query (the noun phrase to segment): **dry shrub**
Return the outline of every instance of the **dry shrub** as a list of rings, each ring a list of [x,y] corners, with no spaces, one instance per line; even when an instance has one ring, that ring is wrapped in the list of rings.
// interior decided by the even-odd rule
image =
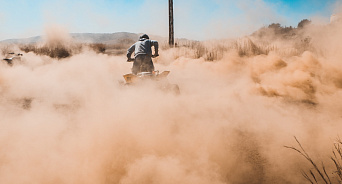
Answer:
[[[177,52],[174,57],[177,58],[184,56],[194,59],[202,58],[206,61],[214,61],[221,60],[227,52],[235,51],[242,57],[251,57],[261,55],[267,55],[271,52],[275,52],[278,54],[286,57],[291,56],[299,56],[306,51],[310,51],[315,52],[316,50],[312,45],[312,41],[311,37],[306,35],[305,32],[306,28],[310,26],[310,21],[304,20],[299,23],[299,28],[287,27],[283,27],[279,24],[272,24],[267,27],[262,28],[251,35],[234,40],[223,40],[201,41],[194,41],[182,39],[176,40],[175,48]],[[165,50],[169,49],[168,43],[165,43],[160,47]]]
[[[82,49],[87,47],[88,48],[89,48],[97,53],[105,53],[106,49],[106,45],[104,44],[99,43],[89,44],[82,44],[78,43],[80,44],[74,44],[71,46],[66,46],[61,44],[50,46],[46,44],[42,46],[39,46],[39,44],[35,44],[21,45],[19,46],[20,50],[21,50],[27,53],[32,52],[38,55],[45,55],[50,57],[53,58],[59,59],[66,58],[70,57],[75,54],[81,53]]]
[[[205,41],[207,42],[202,41],[180,40],[176,40],[175,48],[177,51],[177,53],[175,53],[175,58],[179,58],[181,56],[186,56],[190,58],[195,59],[203,58],[207,61],[213,61],[221,59],[223,57],[224,53],[230,49],[226,44],[222,44],[218,42],[212,41]],[[161,49],[169,49],[169,45],[165,44],[163,44]]]
[[[95,51],[97,53],[105,53],[106,49],[106,45],[101,43],[93,43],[95,44],[90,44],[89,47]]]
[[[22,45],[18,48],[21,48],[19,49],[27,53],[30,52],[32,52],[38,55],[44,55],[48,56],[52,58],[60,59],[69,57],[76,53],[78,53],[81,51],[82,47],[81,45],[75,45],[74,47],[70,48],[67,47],[61,44],[52,46],[44,45],[40,47],[39,45],[35,44],[30,44],[28,45]]]
[[[321,164],[317,164],[309,155],[305,150],[301,144],[295,136],[296,141],[300,148],[296,148],[292,146],[285,146],[285,148],[288,148],[293,150],[297,152],[301,155],[311,164],[313,168],[306,172],[302,170],[301,172],[304,178],[309,182],[313,184],[316,183],[320,183],[331,184],[335,183],[340,184],[342,183],[342,164],[341,166],[342,158],[342,142],[340,138],[338,138],[334,144],[334,147],[332,151],[333,155],[330,158],[333,163],[334,168],[328,168],[333,171],[327,172],[327,171],[326,167],[322,161]]]
[[[274,51],[277,49],[275,46],[271,45],[261,44],[257,44],[253,42],[250,38],[246,37],[245,38],[239,39],[234,43],[234,48],[236,49],[240,56],[253,56],[265,54],[266,56],[269,52]]]

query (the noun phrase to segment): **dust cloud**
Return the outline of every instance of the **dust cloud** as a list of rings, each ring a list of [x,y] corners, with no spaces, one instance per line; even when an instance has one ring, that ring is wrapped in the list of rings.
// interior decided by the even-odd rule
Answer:
[[[123,80],[122,74],[130,73],[131,63],[127,63],[124,56],[110,56],[85,50],[71,57],[59,60],[37,55],[31,52],[24,55],[22,62],[9,66],[1,62],[0,73],[0,183],[118,183],[122,184],[143,183],[196,183],[200,184],[247,183],[303,183],[304,179],[300,172],[300,168],[304,169],[310,168],[298,154],[282,146],[294,144],[293,135],[297,137],[312,155],[314,159],[321,160],[328,158],[331,152],[331,142],[339,134],[342,127],[341,121],[342,99],[341,45],[342,41],[340,25],[328,25],[307,28],[304,33],[312,38],[311,49],[296,55],[291,55],[276,51],[252,56],[242,56],[235,50],[226,51],[221,59],[210,62],[201,57],[197,59],[192,58],[185,55],[178,57],[184,47],[162,50],[159,58],[155,59],[155,68],[161,71],[170,70],[169,81],[180,86],[181,94],[176,95],[154,88],[153,84],[144,86],[124,86],[119,83]],[[68,37],[52,37],[57,33],[51,33],[48,40],[63,40]],[[282,40],[274,40],[274,44],[279,44]]]

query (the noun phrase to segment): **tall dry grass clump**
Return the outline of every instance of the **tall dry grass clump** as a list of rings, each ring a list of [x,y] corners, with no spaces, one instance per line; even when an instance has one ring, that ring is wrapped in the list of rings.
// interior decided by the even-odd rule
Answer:
[[[271,52],[276,52],[280,54],[289,56],[298,55],[307,50],[303,49],[300,51],[292,47],[284,48],[279,47],[272,43],[258,42],[255,38],[251,37],[245,37],[235,40],[228,40],[196,41],[182,41],[176,42],[174,57],[178,58],[182,56],[188,57],[192,59],[197,59],[202,58],[206,61],[217,61],[222,59],[226,53],[234,51],[237,52],[240,57],[251,57],[259,55],[267,55]],[[299,44],[297,48],[303,48]]]
[[[66,46],[61,44],[52,46],[46,45],[41,46],[38,44],[31,44],[27,45],[23,45],[19,46],[20,50],[21,50],[27,53],[30,52],[32,52],[38,55],[44,55],[48,56],[52,58],[61,59],[69,57],[76,53],[80,53],[81,49],[82,49],[82,45],[76,45],[72,47],[66,47]]]
[[[27,53],[32,52],[38,55],[44,55],[48,56],[52,58],[60,59],[69,57],[76,53],[80,53],[82,48],[83,47],[79,44],[74,43],[71,37],[65,28],[57,26],[49,26],[45,31],[46,35],[44,37],[44,42],[42,43],[23,45],[19,46],[19,48],[23,51]]]
[[[234,42],[233,49],[237,50],[238,54],[241,56],[251,56],[262,55],[262,54],[266,55],[270,53],[272,51],[276,51],[277,49],[278,48],[271,44],[255,43],[253,42],[251,38],[247,37],[243,38],[241,38]]]
[[[204,58],[204,60],[209,61],[213,61],[222,59],[224,54],[232,48],[230,41],[214,41],[216,40],[208,41],[203,41],[181,40],[176,40],[174,56],[174,58],[178,58],[182,56],[185,56],[194,59]],[[162,47],[162,49],[168,49],[169,47],[166,42]]]
[[[334,144],[334,149],[333,147],[332,154],[333,154],[330,158],[333,163],[334,168],[330,168],[331,172],[327,172],[326,166],[325,165],[323,161],[319,164],[311,158],[297,138],[295,136],[295,139],[299,147],[300,148],[297,148],[293,146],[285,146],[285,148],[288,148],[293,150],[297,152],[302,156],[310,163],[313,168],[308,170],[307,172],[302,170],[301,172],[303,177],[309,182],[313,184],[316,183],[335,184],[341,184],[342,182],[342,164],[341,166],[342,160],[342,142],[340,138],[338,138]]]
[[[274,23],[262,28],[248,36],[234,40],[222,40],[200,41],[196,41],[181,39],[176,40],[174,58],[178,58],[184,56],[194,59],[202,58],[206,61],[214,61],[221,60],[227,52],[237,52],[240,57],[252,57],[260,55],[267,55],[272,52],[285,57],[299,56],[306,51],[310,51],[314,52],[316,51],[312,44],[312,40],[310,36],[306,35],[306,29],[311,25],[311,21],[304,19],[299,23],[297,28],[291,27],[284,27],[279,24]],[[169,49],[167,43],[163,43],[162,49]]]

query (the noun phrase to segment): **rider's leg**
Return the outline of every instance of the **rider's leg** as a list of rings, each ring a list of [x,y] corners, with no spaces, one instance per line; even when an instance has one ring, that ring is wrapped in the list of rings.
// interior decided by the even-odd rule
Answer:
[[[134,61],[132,69],[132,73],[135,75],[140,72],[140,69],[142,61],[142,57],[140,55],[136,56],[136,57]]]
[[[152,59],[150,59],[149,63],[148,66],[149,64],[149,69],[147,69],[151,72],[155,71],[154,70],[154,65],[152,61]]]
[[[154,71],[154,67],[151,57],[147,55],[144,55],[144,58],[142,62],[142,71],[147,72],[152,72]]]

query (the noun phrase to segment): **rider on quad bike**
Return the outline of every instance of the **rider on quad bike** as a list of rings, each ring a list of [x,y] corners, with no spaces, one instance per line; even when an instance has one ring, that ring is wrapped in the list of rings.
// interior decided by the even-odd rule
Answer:
[[[154,40],[150,40],[148,34],[144,34],[140,36],[139,40],[130,47],[127,52],[127,61],[134,61],[132,71],[133,74],[136,75],[141,72],[153,72],[154,70],[154,66],[152,60],[152,58],[159,56],[158,53],[158,42]],[[154,46],[155,51],[154,53],[156,54],[152,55],[152,46]],[[131,58],[131,56],[134,51],[134,59]]]
[[[139,82],[150,80],[153,80],[158,88],[163,90],[172,92],[177,95],[181,93],[177,84],[170,84],[166,78],[171,71],[164,71],[160,74],[159,71],[154,71],[154,66],[152,60],[152,58],[159,56],[158,53],[158,42],[153,40],[149,40],[149,36],[145,34],[139,37],[139,41],[134,44],[128,49],[127,54],[127,61],[129,62],[134,61],[132,71],[132,73],[124,75],[125,81],[127,83],[123,83],[126,85],[143,84]],[[152,45],[154,48],[156,54],[152,55]],[[134,51],[135,59],[132,59],[131,56]]]

